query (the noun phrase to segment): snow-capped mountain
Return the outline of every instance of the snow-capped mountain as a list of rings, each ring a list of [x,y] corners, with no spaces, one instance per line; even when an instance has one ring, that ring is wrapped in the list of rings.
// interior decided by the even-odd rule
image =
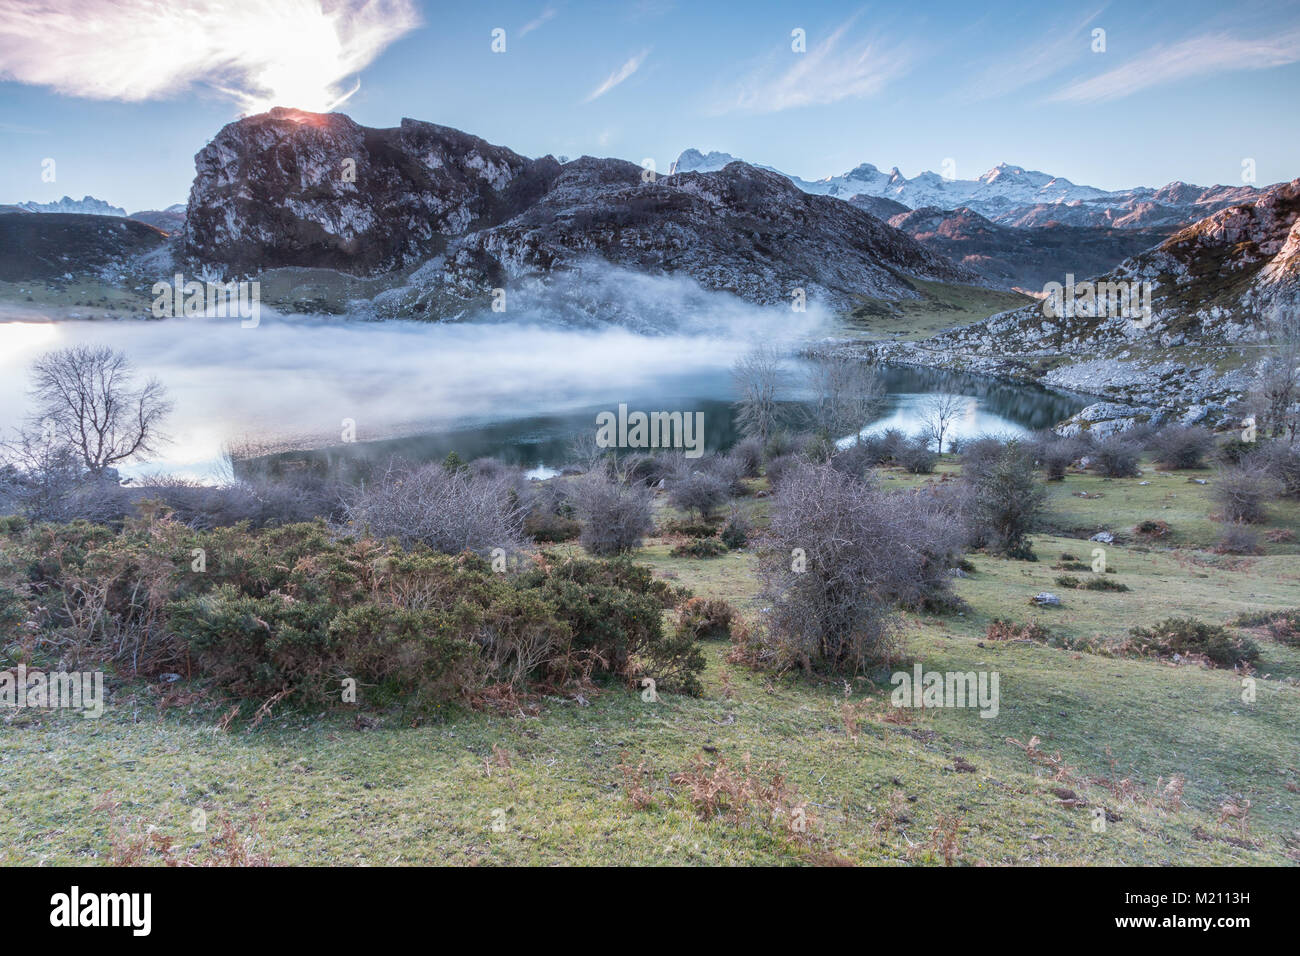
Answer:
[[[1263,192],[1252,186],[1202,187],[1176,182],[1157,189],[1148,186],[1114,192],[1074,183],[1065,178],[1002,163],[975,179],[949,178],[927,170],[909,179],[895,167],[887,173],[867,162],[844,174],[813,181],[783,173],[804,192],[847,199],[857,196],[892,200],[913,209],[932,207],[946,211],[964,207],[997,223],[1019,227],[1038,226],[1053,222],[1076,226],[1104,226],[1112,228],[1180,227],[1235,204],[1253,201]],[[738,159],[726,153],[686,149],[672,167],[673,172],[717,170]]]
[[[126,210],[90,196],[86,196],[79,201],[65,195],[60,201],[48,203],[25,202],[16,204],[19,208],[31,213],[60,213],[83,214],[127,217]]]

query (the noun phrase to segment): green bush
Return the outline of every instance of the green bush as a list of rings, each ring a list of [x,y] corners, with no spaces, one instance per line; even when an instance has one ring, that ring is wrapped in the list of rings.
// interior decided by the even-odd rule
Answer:
[[[1171,658],[1174,654],[1203,656],[1219,667],[1232,667],[1238,664],[1256,662],[1260,656],[1258,646],[1250,639],[1236,636],[1223,627],[1188,618],[1170,618],[1148,628],[1135,627],[1130,631],[1129,648],[1145,656]]]
[[[688,542],[675,546],[671,552],[673,556],[705,558],[721,556],[728,550],[726,545],[717,537],[709,537],[707,538],[695,538]]]

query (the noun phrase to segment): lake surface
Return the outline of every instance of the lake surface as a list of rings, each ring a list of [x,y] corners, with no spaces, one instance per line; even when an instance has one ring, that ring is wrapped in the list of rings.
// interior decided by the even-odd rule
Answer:
[[[817,321],[765,312],[713,328],[697,322],[694,331],[645,336],[621,328],[575,329],[541,323],[468,322],[459,324],[379,323],[264,314],[258,328],[242,329],[237,319],[192,318],[157,321],[0,321],[0,417],[7,431],[29,413],[25,370],[40,352],[77,343],[105,343],[125,351],[141,373],[161,379],[176,404],[166,430],[171,440],[158,461],[123,467],[128,476],[164,472],[210,478],[221,475],[228,447],[243,455],[274,455],[276,460],[309,458],[343,468],[397,456],[418,460],[440,459],[453,449],[464,459],[491,455],[545,474],[568,459],[574,436],[595,434],[595,415],[626,403],[629,410],[703,412],[706,449],[726,449],[738,439],[731,417],[731,363],[759,342],[791,350],[830,331]],[[955,437],[1047,427],[1083,407],[1084,398],[967,375],[895,367],[881,370],[887,395],[872,430],[896,427],[911,433],[920,430],[925,396],[941,390],[969,397],[953,429]],[[797,382],[801,363],[790,360],[790,377]]]

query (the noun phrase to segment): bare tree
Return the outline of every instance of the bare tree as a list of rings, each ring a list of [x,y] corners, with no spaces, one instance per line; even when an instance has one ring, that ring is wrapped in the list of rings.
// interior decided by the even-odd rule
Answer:
[[[760,346],[737,360],[733,367],[732,378],[739,397],[735,404],[738,426],[745,437],[755,437],[764,442],[774,433],[779,413],[779,397],[785,385],[785,378],[779,353],[770,347]]]
[[[765,604],[761,639],[767,659],[778,666],[859,670],[873,660],[889,657],[894,623],[891,612],[896,605],[917,606],[942,603],[949,598],[949,570],[960,557],[961,529],[937,504],[918,495],[885,492],[875,483],[841,473],[826,465],[799,463],[792,466],[777,489],[757,565]]]
[[[964,396],[948,393],[938,393],[929,397],[923,405],[923,422],[926,436],[936,442],[938,452],[942,455],[945,437],[958,417],[964,412],[970,400]]]
[[[107,469],[131,457],[146,458],[156,452],[163,439],[158,428],[172,407],[160,382],[151,379],[138,389],[133,387],[134,373],[125,354],[105,346],[78,345],[44,354],[32,367],[33,395],[37,410],[33,421],[47,442],[71,448],[92,476],[100,476]]]
[[[850,434],[859,434],[880,406],[883,390],[875,365],[846,355],[823,355],[814,359],[810,375],[810,383],[814,397],[812,413],[817,431],[833,441]]]
[[[1265,357],[1258,367],[1256,380],[1251,395],[1252,403],[1256,408],[1260,436],[1284,437],[1294,444],[1300,428],[1300,311],[1274,313],[1267,325],[1267,340]]]

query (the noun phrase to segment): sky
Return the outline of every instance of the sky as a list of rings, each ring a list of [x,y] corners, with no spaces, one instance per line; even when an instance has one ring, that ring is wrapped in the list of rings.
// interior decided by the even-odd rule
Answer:
[[[133,212],[185,201],[194,172],[193,156],[224,124],[274,105],[344,112],[363,125],[389,127],[409,117],[459,128],[529,156],[615,156],[665,170],[683,149],[719,150],[808,179],[837,175],[865,162],[908,175],[945,169],[971,179],[1003,161],[1107,189],[1181,182],[1241,184],[1248,160],[1259,185],[1300,177],[1300,4],[1293,0],[1155,0],[1133,3],[894,2],[876,3],[685,0],[455,2],[410,0],[0,0],[0,203],[92,195]]]

